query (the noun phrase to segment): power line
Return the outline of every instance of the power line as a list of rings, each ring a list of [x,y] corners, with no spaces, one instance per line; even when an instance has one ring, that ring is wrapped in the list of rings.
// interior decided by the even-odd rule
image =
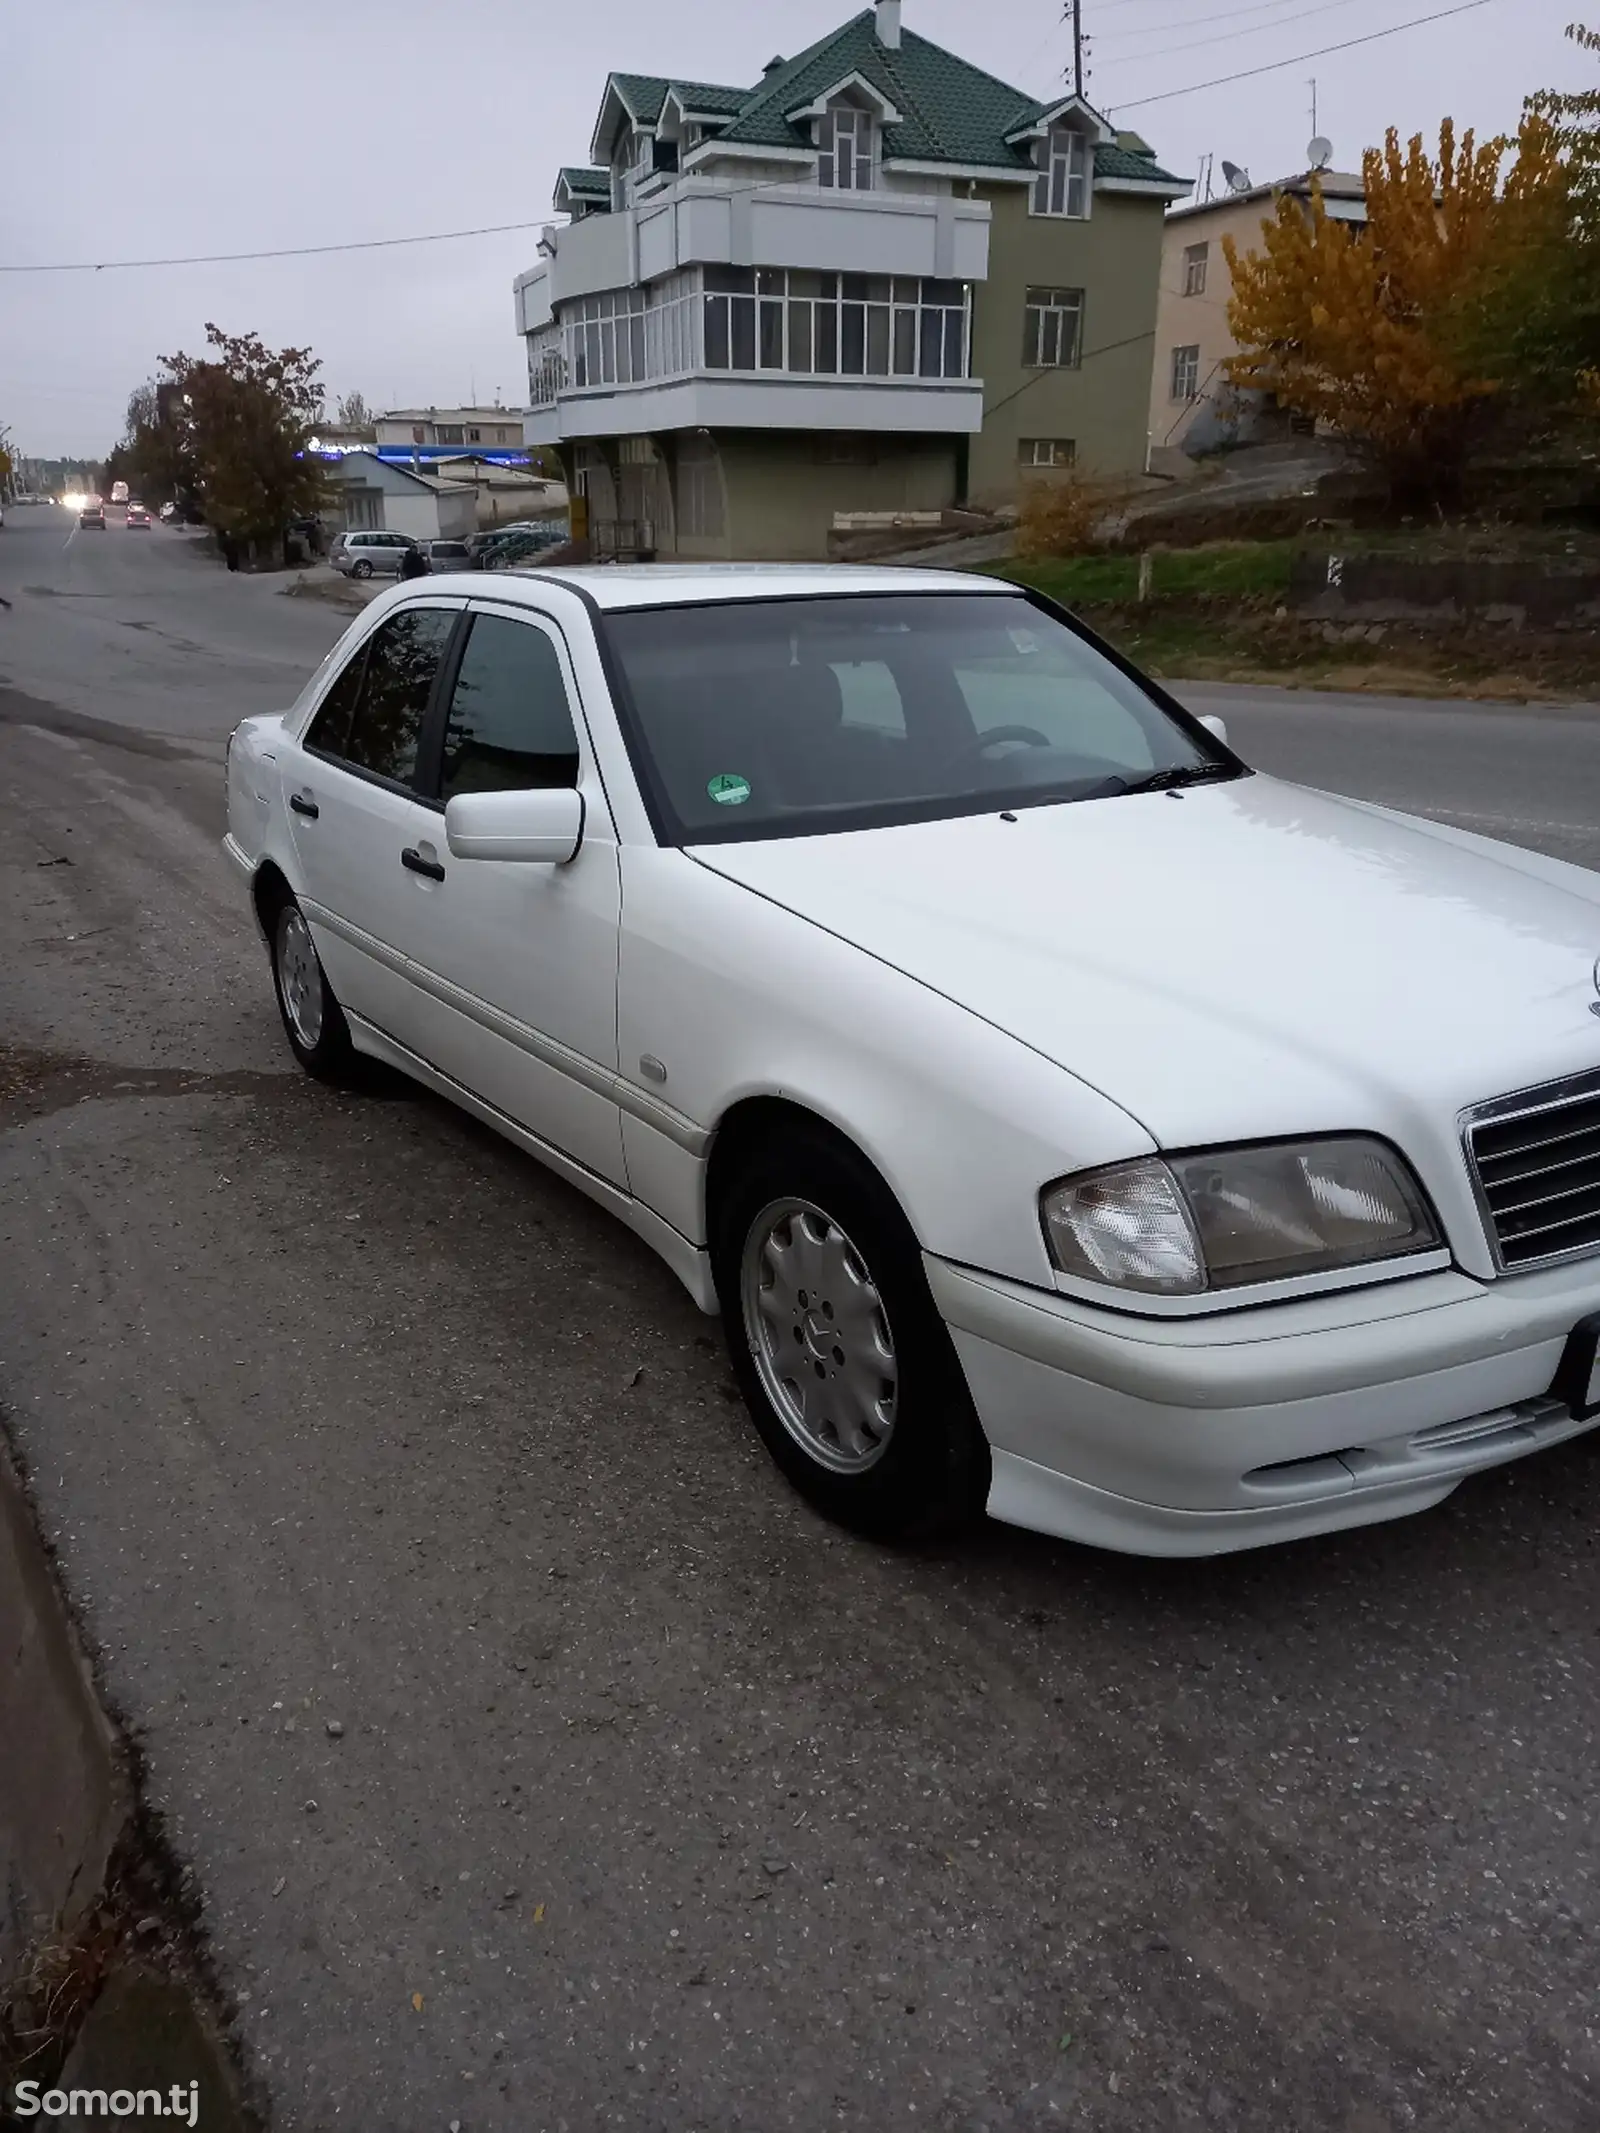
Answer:
[[[982,410],[984,421],[1048,378],[1056,376],[1065,366],[1052,366],[1037,371],[1018,387]],[[1078,363],[1071,369],[1080,369],[1085,364],[1107,354],[1154,340],[1156,332],[1153,328],[1114,342],[1080,352]]]
[[[20,264],[0,263],[0,273],[19,274],[81,272],[85,273],[306,257],[436,243],[489,235],[510,234],[545,227],[551,217],[545,216],[536,220],[442,232],[309,246],[286,247],[223,254],[141,259]]]
[[[1164,48],[1163,53],[1193,49],[1199,45],[1262,34],[1293,27],[1310,16],[1357,4],[1357,0],[1323,0],[1323,4],[1307,8],[1300,5],[1298,0],[1266,0],[1264,4],[1183,21],[1157,24],[1096,39],[1096,47],[1115,42],[1126,42],[1172,31],[1180,31],[1274,11],[1276,19],[1207,38]],[[1286,5],[1296,10],[1291,16],[1282,13]]]
[[[1368,44],[1411,29],[1453,17],[1489,5],[1491,0],[1463,0],[1461,4],[1381,30],[1282,60],[1143,98],[1117,102],[1115,109],[1119,112],[1150,106],[1300,64],[1306,61]]]

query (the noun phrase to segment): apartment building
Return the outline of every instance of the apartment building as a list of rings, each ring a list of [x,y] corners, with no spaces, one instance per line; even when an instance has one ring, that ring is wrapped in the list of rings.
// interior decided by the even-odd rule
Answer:
[[[560,170],[537,263],[515,282],[516,325],[528,349],[527,443],[558,448],[598,551],[714,558],[821,556],[835,513],[1006,503],[1023,483],[1075,465],[1111,473],[1144,466],[1164,209],[1190,188],[1159,166],[1152,150],[1072,94],[1039,101],[903,27],[900,0],[880,0],[793,59],[773,58],[750,88],[614,72],[605,84],[587,166]]]
[[[1279,198],[1289,196],[1309,215],[1314,182],[1321,187],[1327,214],[1337,220],[1366,223],[1364,180],[1360,175],[1316,168],[1271,185],[1251,186],[1247,180],[1215,199],[1174,208],[1165,218],[1149,421],[1153,466],[1181,465],[1186,447],[1212,447],[1236,427],[1238,416],[1224,366],[1238,347],[1227,319],[1233,284],[1222,241],[1231,236],[1242,256],[1260,250],[1262,226],[1276,218]]]
[[[386,460],[426,463],[436,459],[462,456],[463,451],[501,461],[522,459],[524,446],[522,417],[520,409],[497,406],[388,410],[374,418],[378,455]]]

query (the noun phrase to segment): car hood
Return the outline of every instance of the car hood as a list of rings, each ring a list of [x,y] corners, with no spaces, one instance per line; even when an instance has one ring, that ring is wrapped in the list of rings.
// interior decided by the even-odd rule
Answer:
[[[1463,1106],[1600,1062],[1594,969],[1600,946],[1600,876],[1481,838],[1258,776],[1181,793],[1142,795],[848,834],[697,847],[693,858],[961,1004],[1102,1091],[1169,1147],[1316,1130],[1364,1129],[1433,1141]]]

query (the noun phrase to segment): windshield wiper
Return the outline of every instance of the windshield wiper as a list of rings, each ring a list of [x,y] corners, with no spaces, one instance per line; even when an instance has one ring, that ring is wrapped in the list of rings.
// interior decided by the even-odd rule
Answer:
[[[1235,778],[1245,774],[1241,767],[1233,764],[1214,762],[1201,765],[1173,766],[1158,770],[1141,779],[1124,783],[1120,789],[1124,795],[1170,790],[1206,782]]]

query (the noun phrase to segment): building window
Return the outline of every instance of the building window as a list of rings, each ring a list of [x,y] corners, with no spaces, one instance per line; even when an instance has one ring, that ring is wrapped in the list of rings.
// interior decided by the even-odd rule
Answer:
[[[875,124],[871,114],[857,106],[841,103],[828,110],[819,121],[818,134],[819,159],[818,168],[819,183],[824,187],[845,190],[871,190],[874,182]]]
[[[1201,296],[1206,292],[1209,252],[1209,242],[1202,242],[1185,248],[1183,255],[1183,295],[1188,296]]]
[[[1035,469],[1068,469],[1076,464],[1076,440],[1055,438],[1050,439],[1022,439],[1019,445],[1019,461],[1023,467]]]
[[[1175,346],[1172,352],[1171,397],[1175,402],[1191,402],[1198,397],[1200,349],[1197,344]]]
[[[474,427],[467,428],[467,442],[476,443],[481,441],[481,429]]]
[[[1026,292],[1026,312],[1024,364],[1032,368],[1076,367],[1080,364],[1084,294],[1082,290],[1029,287]]]
[[[1092,186],[1093,145],[1084,132],[1064,126],[1055,128],[1035,145],[1035,162],[1038,172],[1033,188],[1032,211],[1035,215],[1084,219],[1089,215]]]
[[[613,211],[620,212],[630,204],[640,186],[654,173],[655,151],[653,134],[643,131],[636,131],[622,137],[617,146],[617,158],[611,173],[611,203]]]
[[[530,407],[550,407],[566,391],[614,387],[682,376],[702,369],[772,375],[965,379],[970,370],[968,289],[961,282],[708,265],[664,278],[648,287],[605,292],[561,307],[560,321],[527,336]]]
[[[441,424],[436,425],[436,440],[439,445],[460,444],[464,442],[464,426],[459,424]]]
[[[705,268],[705,363],[707,368],[780,372],[792,375],[959,378],[968,375],[967,290],[963,283],[919,278],[824,273],[801,270],[710,267]]]
[[[426,442],[426,435],[423,426],[413,426],[411,434],[413,443],[420,445]]]

